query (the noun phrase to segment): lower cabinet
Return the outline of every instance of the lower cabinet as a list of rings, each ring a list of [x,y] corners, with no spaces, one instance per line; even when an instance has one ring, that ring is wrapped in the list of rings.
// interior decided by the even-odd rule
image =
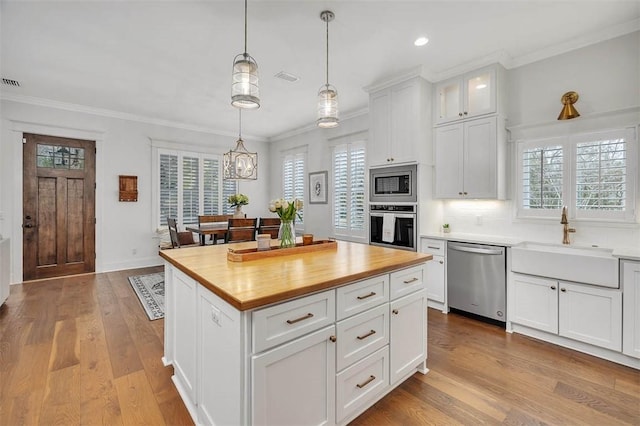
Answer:
[[[444,314],[448,312],[446,300],[446,279],[445,275],[446,267],[446,241],[437,239],[425,238],[421,238],[421,252],[432,254],[433,259],[426,263],[425,276],[427,304],[431,307],[441,310]]]
[[[416,371],[426,372],[426,333],[424,265],[415,266],[328,290],[254,310],[240,311],[171,265],[165,264],[166,293],[165,361],[174,367],[174,382],[196,424],[311,425],[346,424],[373,404],[386,393]]]
[[[620,290],[560,281],[514,273],[510,293],[511,322],[597,346],[621,352],[622,328],[622,294]]]
[[[266,352],[252,357],[252,398],[253,404],[252,417],[254,425],[320,425],[333,424],[335,417],[335,388],[336,378],[335,355],[335,344],[332,340],[335,335],[335,326],[329,326]]]
[[[623,305],[623,354],[640,359],[640,262],[622,261],[622,282],[624,294]]]
[[[426,326],[424,298],[424,291],[420,291],[390,302],[390,381],[392,385],[404,378],[410,371],[415,371],[416,365],[426,358]]]

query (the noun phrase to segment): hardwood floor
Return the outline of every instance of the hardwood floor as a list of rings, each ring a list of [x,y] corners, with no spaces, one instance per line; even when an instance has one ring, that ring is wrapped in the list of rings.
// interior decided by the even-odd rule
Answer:
[[[162,366],[164,320],[149,321],[127,281],[127,276],[156,272],[162,268],[141,269],[54,279],[13,286],[7,303],[0,308],[0,425],[120,425],[189,425],[193,424],[171,381],[172,368]],[[416,374],[355,420],[352,425],[485,424],[539,424],[640,425],[640,372],[632,369],[518,335],[509,335],[498,327],[453,314],[445,315],[429,309],[429,374]]]

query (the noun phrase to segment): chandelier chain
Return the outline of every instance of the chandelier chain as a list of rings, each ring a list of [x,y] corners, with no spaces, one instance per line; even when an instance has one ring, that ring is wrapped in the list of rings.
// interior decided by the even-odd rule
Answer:
[[[244,52],[246,57],[247,53],[247,0],[245,0],[244,20],[244,40],[245,38],[244,47]]]

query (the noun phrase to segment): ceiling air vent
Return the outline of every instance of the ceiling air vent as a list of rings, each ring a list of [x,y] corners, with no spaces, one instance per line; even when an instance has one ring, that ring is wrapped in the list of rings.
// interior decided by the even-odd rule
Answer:
[[[20,87],[20,83],[16,80],[9,79],[5,78],[2,78],[2,84],[10,86],[19,87]]]
[[[296,76],[290,73],[283,71],[281,71],[274,75],[277,79],[278,78],[291,82],[295,82],[299,80],[299,77]]]

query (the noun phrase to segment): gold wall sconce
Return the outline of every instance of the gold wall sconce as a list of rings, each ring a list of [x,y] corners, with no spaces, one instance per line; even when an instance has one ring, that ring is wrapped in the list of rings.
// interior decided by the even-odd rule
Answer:
[[[578,101],[579,97],[578,93],[574,91],[571,91],[566,93],[562,96],[561,101],[564,105],[557,119],[560,120],[566,120],[575,118],[580,116],[579,112],[575,108],[573,105]]]

